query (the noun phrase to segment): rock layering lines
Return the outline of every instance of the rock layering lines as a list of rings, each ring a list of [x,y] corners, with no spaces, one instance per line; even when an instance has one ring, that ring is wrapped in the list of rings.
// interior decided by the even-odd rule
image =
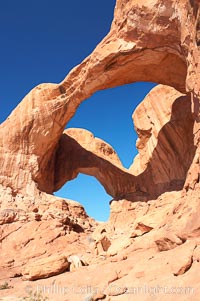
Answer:
[[[33,292],[41,288],[43,297],[46,292],[51,301],[103,300],[108,301],[148,300],[176,301],[180,299],[189,300],[200,300],[199,284],[200,272],[199,166],[200,162],[199,111],[199,57],[200,35],[199,0],[117,0],[113,21],[110,32],[96,48],[91,55],[69,73],[61,84],[43,84],[33,89],[0,127],[0,216],[0,301],[21,300],[30,284]],[[153,89],[133,113],[134,126],[138,134],[137,146],[138,154],[129,170],[123,167],[116,153],[111,146],[84,129],[64,129],[67,122],[73,115],[81,102],[98,90],[133,82],[136,81],[152,81],[162,84]],[[49,194],[58,189],[66,182],[77,176],[79,172],[95,176],[114,198],[110,204],[111,211],[109,221],[101,224],[89,217],[82,206],[74,201],[57,198]],[[145,290],[134,291],[145,286]]]
[[[190,92],[192,97],[192,111],[195,123],[195,142],[198,147],[199,124],[198,119],[199,80],[198,17],[198,5],[196,1],[179,0],[130,1],[118,0],[116,4],[113,22],[109,33],[95,49],[92,54],[70,72],[68,76],[59,84],[42,84],[33,89],[22,101],[9,117],[0,127],[0,134],[2,138],[0,142],[0,165],[1,171],[0,182],[5,186],[10,186],[16,194],[19,191],[28,194],[36,193],[38,189],[50,193],[54,187],[55,177],[55,157],[59,141],[62,135],[66,124],[75,112],[80,103],[97,91],[104,89],[138,81],[150,81],[171,86],[182,92]],[[190,170],[195,176],[188,182],[187,187],[193,187],[197,182],[197,168]],[[189,184],[194,182],[193,186]]]

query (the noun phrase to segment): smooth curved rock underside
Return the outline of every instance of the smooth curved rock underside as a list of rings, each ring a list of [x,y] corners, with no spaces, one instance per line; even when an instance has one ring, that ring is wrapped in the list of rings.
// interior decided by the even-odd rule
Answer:
[[[90,132],[83,129],[66,129],[60,139],[55,161],[55,184],[53,191],[57,190],[61,187],[68,181],[76,177],[80,172],[97,178],[104,187],[108,194],[116,198],[120,196],[122,197],[129,192],[130,194],[136,192],[136,177],[130,173],[127,169],[123,168],[119,159],[113,148],[102,140],[93,136]]]
[[[135,157],[134,161],[129,170],[136,176],[142,190],[148,192],[150,196],[156,197],[162,193],[168,191],[173,191],[182,189],[189,169],[195,154],[196,149],[193,132],[194,124],[194,119],[191,110],[191,96],[182,94],[171,87],[159,85],[152,90],[139,105],[136,109],[133,115],[134,124],[138,137],[136,144],[139,154]]]

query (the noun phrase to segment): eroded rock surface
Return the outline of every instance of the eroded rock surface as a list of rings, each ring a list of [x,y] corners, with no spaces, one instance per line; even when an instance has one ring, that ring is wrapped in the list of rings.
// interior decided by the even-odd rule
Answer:
[[[32,202],[26,201],[26,218],[9,223],[5,221],[1,227],[0,284],[8,281],[10,289],[0,291],[0,299],[5,301],[7,297],[17,301],[23,296],[27,295],[29,290],[36,292],[41,292],[42,296],[48,296],[51,301],[73,300],[77,301],[100,296],[108,301],[127,301],[134,295],[135,300],[153,300],[152,289],[159,299],[176,301],[182,295],[188,300],[199,300],[199,273],[200,221],[197,217],[200,208],[198,192],[193,193],[192,197],[182,196],[182,192],[169,192],[162,195],[157,199],[146,202],[131,202],[125,199],[111,202],[111,213],[109,221],[104,223],[96,223],[86,216],[81,206],[74,202],[52,197],[52,203],[50,199],[36,202],[33,207]],[[77,210],[72,209],[75,223],[75,216],[77,216],[76,223],[80,226],[76,229],[60,219],[63,213],[70,218],[69,212],[66,208],[72,208]],[[41,220],[33,220],[39,205],[38,212],[41,216]],[[133,288],[144,287],[144,282],[147,288],[134,293]],[[15,206],[16,202],[10,203],[10,209]],[[169,293],[172,289],[177,290],[173,294]],[[77,231],[81,226],[83,231]],[[180,293],[181,287],[184,291]]]
[[[190,95],[185,95],[168,86],[159,85],[152,90],[139,105],[136,109],[133,115],[134,124],[138,137],[136,144],[139,153],[135,158],[133,163],[129,170],[135,175],[140,183],[141,190],[146,191],[151,195],[157,196],[164,192],[168,191],[181,190],[184,184],[188,170],[193,160],[196,149],[193,132],[194,124],[194,119],[191,110],[191,99]]]
[[[73,255],[75,250],[82,253],[88,247],[84,241],[92,230],[96,223],[92,218],[89,218],[81,204],[72,200],[68,200],[40,193],[40,198],[31,197],[27,197],[20,195],[13,197],[11,191],[0,188],[0,244],[1,248],[0,257],[0,268],[2,277],[8,276],[15,277],[23,275],[24,279],[28,279],[32,280],[37,279],[44,278],[61,273],[69,268],[68,256]],[[79,237],[80,233],[83,233],[82,242],[80,242]]]
[[[195,142],[198,147],[199,124],[198,119],[199,79],[197,75],[199,71],[199,51],[197,43],[198,5],[195,1],[184,0],[180,2],[176,0],[165,1],[161,0],[147,1],[130,1],[118,0],[116,4],[114,19],[109,33],[95,49],[92,54],[70,72],[61,84],[43,84],[38,86],[31,91],[0,127],[0,133],[3,138],[0,142],[0,166],[1,170],[0,181],[3,185],[11,187],[16,192],[20,191],[27,194],[37,193],[38,189],[50,193],[54,185],[55,175],[55,158],[56,150],[66,124],[73,115],[81,102],[98,90],[121,85],[137,81],[151,81],[172,86],[182,92],[191,92],[192,111],[195,123],[194,128]],[[193,187],[198,181],[193,179],[187,184],[190,188],[190,182],[194,182]],[[190,167],[195,179],[197,171]]]
[[[139,0],[117,0],[113,22],[109,33],[88,58],[72,70],[61,84],[43,84],[33,89],[0,127],[0,184],[0,289],[0,300],[20,300],[30,290],[39,292],[53,301],[107,300],[106,301],[151,300],[199,300],[200,259],[199,250],[200,242],[199,161],[199,1],[195,0]],[[66,124],[82,101],[98,90],[133,82],[136,81],[152,81],[177,88],[178,92],[168,87],[160,86],[153,90],[136,111],[134,115],[135,124],[139,137],[138,144],[139,154],[130,170],[124,170],[112,148],[83,130],[68,130],[63,133]],[[58,198],[48,194],[57,189],[66,181],[83,171],[96,176],[110,193],[119,196],[124,187],[123,178],[130,174],[132,179],[131,186],[138,196],[131,201],[126,197],[113,199],[110,206],[111,210],[109,221],[105,223],[98,223],[88,217],[83,207],[76,202]],[[163,193],[157,198],[146,199],[146,193],[159,194],[165,190],[181,188],[186,177],[184,194],[182,190]],[[71,168],[65,154],[72,156],[80,155],[77,163],[73,159]],[[105,175],[102,165],[109,170],[109,175]],[[117,174],[117,186],[111,181]],[[27,279],[36,281],[29,283]]]
[[[93,136],[93,134],[86,130],[82,129],[66,129],[60,139],[56,155],[55,166],[55,186],[51,188],[54,192],[61,187],[68,181],[76,177],[78,173],[82,173],[96,177],[103,186],[107,192],[109,194],[113,197],[118,198],[127,195],[134,195],[137,189],[137,181],[135,176],[130,173],[127,169],[123,167],[116,153],[111,146],[102,140]]]

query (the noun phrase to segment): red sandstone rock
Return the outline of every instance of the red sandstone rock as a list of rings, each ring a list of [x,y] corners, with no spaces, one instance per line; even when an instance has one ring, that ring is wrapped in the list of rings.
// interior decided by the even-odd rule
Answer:
[[[68,181],[76,177],[80,172],[97,178],[104,187],[108,194],[116,198],[120,196],[136,192],[136,178],[127,169],[123,167],[116,153],[111,146],[104,141],[93,136],[93,134],[86,130],[77,128],[71,129],[71,128],[64,131],[64,132],[60,139],[56,155],[55,176],[54,190],[57,190],[61,187]]]
[[[55,255],[53,256],[44,258],[37,260],[31,260],[33,261],[27,263],[25,268],[22,273],[23,273],[23,279],[28,280],[35,280],[43,278],[47,278],[61,273],[67,271],[68,267],[69,269],[70,264],[65,256],[59,255],[61,256]]]
[[[148,202],[148,211],[141,210],[141,202],[136,203],[126,202],[134,205],[134,213],[133,218],[126,221],[125,217],[133,211],[128,210],[131,206],[121,207],[124,215],[124,225],[117,225],[117,220],[113,225],[113,219],[97,227],[95,236],[97,240],[102,235],[106,235],[112,244],[104,254],[104,257],[95,255],[95,250],[89,248],[88,234],[82,233],[77,234],[72,231],[57,237],[60,226],[51,219],[47,225],[44,220],[37,222],[20,224],[21,228],[13,233],[11,227],[16,223],[6,224],[10,228],[4,228],[4,235],[8,234],[7,239],[3,239],[1,251],[8,247],[10,251],[6,258],[5,252],[0,254],[1,270],[2,270],[0,284],[11,275],[20,275],[23,271],[27,271],[24,277],[38,276],[37,265],[29,263],[26,253],[30,255],[29,259],[31,263],[44,262],[48,259],[47,255],[54,256],[70,256],[83,259],[87,257],[88,266],[83,266],[70,272],[65,270],[64,273],[45,280],[38,280],[32,284],[22,281],[18,277],[11,280],[13,288],[2,292],[2,296],[24,296],[26,285],[30,285],[36,290],[38,285],[41,289],[45,284],[47,288],[53,283],[59,283],[60,287],[68,287],[67,300],[80,300],[80,294],[74,293],[73,287],[82,291],[81,298],[83,299],[90,295],[95,296],[98,292],[110,297],[115,301],[120,295],[122,301],[126,300],[127,294],[134,287],[140,287],[144,285],[151,287],[174,287],[191,287],[197,290],[199,286],[199,251],[199,236],[189,237],[193,233],[197,233],[187,224],[187,220],[195,218],[196,207],[195,202],[199,200],[198,193],[194,199],[190,199],[186,196],[182,197],[180,191],[163,194],[158,200]],[[152,228],[152,230],[134,238],[129,246],[121,247],[124,240],[128,239],[131,229],[135,229],[141,223]],[[150,301],[152,297],[149,293],[142,292],[137,296],[139,301],[144,297]],[[63,294],[50,295],[50,300],[63,301]],[[122,258],[115,261],[115,257],[109,258],[109,252],[113,249],[117,254],[116,258]],[[182,240],[180,236],[185,235],[185,226],[187,226],[187,237]],[[195,210],[189,210],[188,203],[189,199]],[[198,297],[198,293],[190,295],[185,295],[189,298]],[[50,267],[47,262],[47,273],[42,275],[47,277]],[[161,291],[158,296],[165,298],[165,294]],[[12,251],[12,245],[15,240],[15,250]],[[39,254],[43,249],[48,252]],[[119,208],[125,201],[119,203]],[[23,230],[23,237],[19,236]],[[33,231],[38,223],[37,230]],[[16,254],[16,249],[21,250]],[[200,221],[198,219],[195,228]],[[34,251],[33,245],[37,246]],[[128,294],[129,300],[132,295]],[[46,249],[42,246],[46,244]],[[27,237],[30,241],[26,242]],[[56,204],[57,208],[61,206]]]
[[[138,135],[138,139],[136,144],[139,153],[135,158],[133,164],[129,170],[141,180],[140,189],[148,192],[152,195],[158,196],[160,194],[167,191],[179,190],[183,188],[187,173],[195,154],[196,147],[195,146],[193,132],[194,123],[193,116],[191,112],[191,101],[189,96],[185,96],[171,87],[159,85],[152,90],[139,105],[136,109],[133,115],[134,126]]]
[[[38,287],[54,301],[72,300],[79,301],[88,298],[103,298],[107,301],[146,300],[151,301],[153,293],[160,300],[178,300],[183,290],[185,300],[199,300],[199,285],[200,273],[199,262],[200,228],[199,209],[199,85],[199,15],[197,1],[178,0],[160,1],[162,0],[134,1],[117,0],[114,18],[110,32],[85,61],[71,71],[61,84],[43,84],[32,90],[0,127],[0,170],[0,225],[0,284],[7,281],[11,284],[9,289],[0,291],[1,300],[16,300],[24,296],[30,282],[22,281],[21,275],[30,280],[52,276],[47,279],[41,279],[31,282],[32,289],[37,291]],[[160,86],[153,90],[136,111],[134,117],[139,136],[138,146],[140,151],[136,167],[130,169],[137,173],[137,177],[121,167],[113,148],[84,131],[68,130],[68,143],[63,143],[63,132],[65,125],[75,112],[80,103],[95,91],[136,81],[152,81],[171,86],[177,89],[180,93],[171,88]],[[68,161],[64,155],[65,170],[62,170],[61,154],[69,151],[69,146],[71,154],[84,154],[90,152],[84,168],[89,169],[94,162],[97,169],[96,176],[101,178],[102,185],[109,185],[109,193],[124,197],[111,202],[111,214],[108,223],[99,224],[88,217],[81,205],[76,202],[56,198],[43,192],[51,193],[62,184],[61,179],[64,174],[66,181],[81,171],[84,157],[80,156],[79,166],[67,168]],[[78,258],[87,262],[90,266],[83,266],[70,273],[67,258]],[[161,195],[156,199],[148,199],[152,193],[159,194],[167,190],[181,188],[186,177],[185,192],[168,192]],[[111,181],[112,177],[100,172],[100,164],[101,160],[119,183],[116,188]],[[103,248],[105,241],[110,243],[109,247],[103,249],[103,255],[96,253],[95,245],[100,242]],[[56,283],[63,293],[49,294],[47,288],[51,288]],[[128,198],[127,192],[137,193]],[[145,110],[149,112],[149,117],[145,119]],[[182,185],[177,186],[179,179]],[[181,94],[187,92],[187,97]],[[96,155],[99,159],[93,160]]]
[[[198,6],[192,1],[183,0],[180,4],[178,0],[162,1],[158,0],[152,1],[132,1],[118,0],[116,5],[114,19],[109,33],[88,58],[70,72],[61,84],[42,84],[32,90],[23,100],[4,123],[0,127],[0,133],[3,137],[0,143],[0,166],[1,170],[0,181],[3,185],[11,187],[14,193],[21,192],[28,194],[38,193],[38,189],[50,193],[54,190],[55,174],[56,150],[66,124],[73,115],[81,102],[98,90],[138,81],[151,81],[171,86],[183,92],[191,92],[192,111],[194,119],[194,124],[195,145],[198,145],[198,129],[199,125],[198,118],[198,107],[199,79],[197,75],[199,71],[199,53],[197,37],[198,25]]]

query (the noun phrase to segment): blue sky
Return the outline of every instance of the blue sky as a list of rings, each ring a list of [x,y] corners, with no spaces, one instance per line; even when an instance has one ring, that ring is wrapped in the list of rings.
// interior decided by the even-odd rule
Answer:
[[[0,35],[1,39],[0,56],[0,102],[1,106],[0,115],[0,122],[3,122],[25,95],[36,85],[45,82],[60,82],[72,68],[81,62],[95,47],[108,32],[113,18],[115,0],[103,0],[99,1],[87,0],[68,1],[64,0],[34,0],[27,1],[23,0],[13,1],[9,0],[0,2]],[[94,135],[103,139],[113,146],[125,166],[129,167],[136,153],[135,142],[137,138],[134,130],[131,116],[134,109],[152,87],[152,83],[137,83],[97,92],[89,99],[82,103],[76,114],[66,127],[81,127],[92,131]],[[94,178],[80,174],[77,179],[67,183],[56,195],[76,200],[83,204],[88,214],[99,220],[106,220],[109,215],[109,202],[112,198],[106,194],[103,188]]]

